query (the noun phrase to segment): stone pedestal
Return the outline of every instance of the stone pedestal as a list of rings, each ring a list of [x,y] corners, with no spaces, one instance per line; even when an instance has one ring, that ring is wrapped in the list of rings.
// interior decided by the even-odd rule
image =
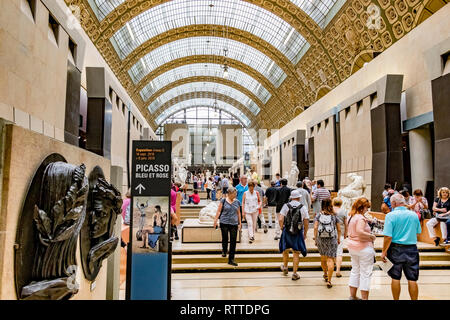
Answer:
[[[216,229],[211,225],[201,224],[198,219],[186,219],[183,224],[182,233],[182,243],[221,243],[222,238],[220,228]],[[240,241],[241,232],[238,232],[237,242],[241,242]]]

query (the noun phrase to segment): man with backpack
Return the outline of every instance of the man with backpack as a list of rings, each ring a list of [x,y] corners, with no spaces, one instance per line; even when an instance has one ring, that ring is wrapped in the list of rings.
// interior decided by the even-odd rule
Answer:
[[[276,208],[276,218],[278,222],[280,218],[280,213],[283,206],[289,202],[291,193],[292,190],[287,186],[287,179],[282,179],[281,182],[281,187],[277,189],[276,202],[277,203]],[[279,240],[280,238],[281,228],[278,223],[277,225],[276,223],[275,235],[274,240]]]
[[[293,252],[293,271],[292,280],[296,280],[301,279],[297,272],[299,261],[299,253],[301,252],[303,256],[306,256],[307,252],[304,239],[307,233],[309,224],[309,216],[307,208],[300,203],[301,194],[297,190],[293,190],[290,195],[290,201],[281,208],[280,213],[279,222],[282,232],[279,244],[279,249],[283,256],[283,264],[281,268],[283,275],[288,276],[288,267],[289,253],[292,248]]]

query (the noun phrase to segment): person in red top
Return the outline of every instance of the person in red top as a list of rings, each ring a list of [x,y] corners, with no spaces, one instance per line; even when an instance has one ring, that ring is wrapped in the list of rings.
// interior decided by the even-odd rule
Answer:
[[[189,200],[188,204],[192,203],[197,204],[199,204],[200,200],[200,196],[198,194],[198,190],[194,190],[194,193],[193,194],[189,196]]]

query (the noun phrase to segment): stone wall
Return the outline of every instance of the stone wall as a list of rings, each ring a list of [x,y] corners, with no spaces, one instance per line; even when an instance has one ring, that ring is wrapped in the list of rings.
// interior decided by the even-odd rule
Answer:
[[[28,189],[35,172],[45,158],[52,153],[60,153],[69,163],[78,165],[82,163],[86,165],[86,175],[98,164],[102,168],[109,182],[111,164],[109,160],[92,153],[43,135],[12,124],[5,125],[4,120],[0,119],[0,129],[2,139],[0,144],[1,160],[1,170],[0,183],[1,187],[0,216],[0,300],[17,299],[15,290],[14,273],[14,246],[18,221]],[[96,281],[95,289],[91,291],[91,283],[84,278],[80,258],[79,248],[77,248],[77,259],[78,265],[77,280],[80,285],[79,292],[72,299],[102,300],[106,299],[106,286],[107,264],[105,260]]]
[[[370,117],[371,101],[371,97],[366,97],[360,103],[356,103],[339,112],[339,116],[341,157],[340,184],[339,189],[349,184],[348,174],[354,172],[363,177],[367,185],[365,195],[370,198],[371,190],[372,158],[371,122]]]

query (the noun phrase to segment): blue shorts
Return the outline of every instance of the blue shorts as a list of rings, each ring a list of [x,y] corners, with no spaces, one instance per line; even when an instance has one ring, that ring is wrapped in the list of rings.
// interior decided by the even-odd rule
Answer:
[[[410,281],[417,281],[419,277],[419,253],[416,245],[403,245],[392,243],[387,252],[387,258],[393,263],[393,267],[388,271],[388,275],[395,280],[400,280],[402,276],[402,270],[405,274],[405,277]]]

